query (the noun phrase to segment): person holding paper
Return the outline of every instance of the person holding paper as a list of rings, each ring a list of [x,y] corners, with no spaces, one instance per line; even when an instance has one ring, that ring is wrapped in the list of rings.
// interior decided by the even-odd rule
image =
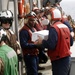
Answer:
[[[23,52],[24,60],[26,68],[26,74],[29,75],[42,75],[38,73],[38,57],[39,51],[37,47],[32,40],[32,33],[36,31],[36,29],[34,27],[35,23],[36,15],[34,12],[30,12],[30,13],[26,15],[27,22],[22,28],[19,33],[20,41],[21,47]]]
[[[50,21],[51,25],[49,29],[49,32],[48,39],[46,40],[43,39],[39,36],[38,35],[39,39],[35,41],[36,46],[37,45],[40,45],[41,47],[46,48],[48,49],[47,53],[51,61],[52,65],[52,71],[53,75],[68,75],[69,73],[71,63],[70,56],[71,58],[70,54],[71,56],[70,47],[71,46],[73,45],[73,39],[70,33],[69,29],[66,25],[61,22],[62,16],[60,11],[56,8],[52,8],[51,7],[50,12],[47,16]]]

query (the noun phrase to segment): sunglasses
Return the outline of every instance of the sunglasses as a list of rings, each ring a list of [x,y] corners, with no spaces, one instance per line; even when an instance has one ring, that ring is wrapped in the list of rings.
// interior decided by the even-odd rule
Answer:
[[[5,24],[9,23],[10,25],[12,22],[12,20],[2,20],[2,23]]]
[[[9,24],[12,22],[8,21],[2,21],[3,25],[4,24],[10,23]]]
[[[1,18],[1,22],[4,24],[8,24],[7,23],[11,24],[13,20],[8,18],[3,18],[2,20]]]

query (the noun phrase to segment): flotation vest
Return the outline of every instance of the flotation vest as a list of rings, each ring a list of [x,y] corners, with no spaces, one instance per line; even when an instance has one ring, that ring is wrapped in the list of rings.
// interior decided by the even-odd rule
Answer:
[[[70,49],[70,32],[67,26],[63,24],[60,22],[56,22],[52,27],[56,29],[58,35],[58,39],[56,47],[54,50],[48,50],[48,53],[47,51],[49,58],[50,56],[51,61],[57,60],[64,57],[69,56],[71,54]]]
[[[18,0],[18,10],[19,16],[20,18],[24,17],[24,0]]]
[[[34,26],[37,31],[43,30],[48,28],[45,27],[45,25],[42,25],[40,20],[37,20],[37,22],[35,26]]]
[[[43,28],[39,23],[35,25],[36,30],[38,31],[43,30]]]
[[[35,49],[22,49],[24,55],[30,54],[31,55],[38,55],[39,52],[37,48],[33,48]],[[24,27],[20,30],[27,30],[29,34],[30,38],[28,41],[28,43],[33,43],[31,40],[32,32],[25,24]],[[34,30],[36,31],[35,27]]]

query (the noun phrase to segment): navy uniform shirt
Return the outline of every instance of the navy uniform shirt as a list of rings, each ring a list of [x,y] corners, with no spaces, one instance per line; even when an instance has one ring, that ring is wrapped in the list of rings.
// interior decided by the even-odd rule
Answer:
[[[27,30],[21,30],[19,34],[20,42],[22,48],[24,49],[25,48],[29,49],[36,48],[36,45],[32,43],[28,43],[28,41],[30,38],[29,34]]]
[[[53,50],[55,49],[58,39],[58,35],[55,29],[54,28],[50,28],[49,30],[49,34],[47,42],[46,40],[43,40],[42,45],[42,47],[47,48]],[[73,43],[73,38],[71,36],[70,40],[70,44],[72,47]]]

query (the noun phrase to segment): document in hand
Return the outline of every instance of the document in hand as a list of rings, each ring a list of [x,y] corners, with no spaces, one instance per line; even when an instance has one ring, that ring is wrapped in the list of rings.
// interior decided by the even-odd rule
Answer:
[[[32,41],[35,42],[38,38],[38,36],[40,36],[45,40],[49,39],[48,38],[49,31],[47,30],[42,30],[40,31],[39,31],[32,33]]]

